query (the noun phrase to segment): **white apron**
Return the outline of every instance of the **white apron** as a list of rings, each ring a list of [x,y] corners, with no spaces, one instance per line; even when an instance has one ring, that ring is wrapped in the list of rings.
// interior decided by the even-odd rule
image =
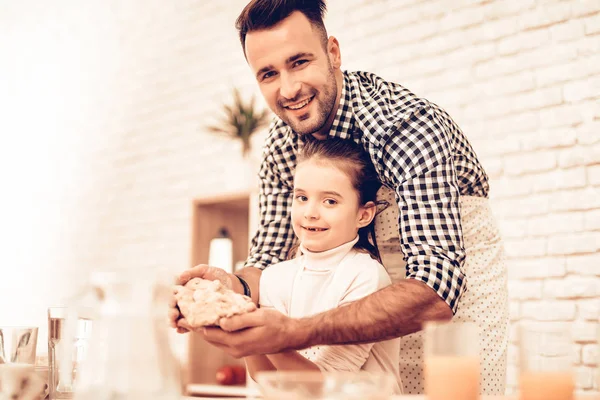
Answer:
[[[464,269],[467,279],[467,291],[462,295],[453,321],[469,321],[477,323],[480,328],[481,393],[485,395],[501,395],[505,394],[509,317],[508,312],[507,275],[502,241],[487,198],[462,196],[460,200],[463,238],[467,254]],[[378,246],[382,256],[383,262],[394,282],[405,278],[406,273],[403,255],[399,245],[398,210],[394,192],[384,185],[378,193],[378,202],[383,200],[389,203],[388,207],[377,215],[375,228]],[[402,338],[400,350],[400,372],[405,394],[422,394],[424,389],[422,365],[422,331]]]

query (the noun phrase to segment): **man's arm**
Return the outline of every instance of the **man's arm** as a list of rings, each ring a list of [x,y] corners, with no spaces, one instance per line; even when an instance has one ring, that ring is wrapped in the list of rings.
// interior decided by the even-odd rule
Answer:
[[[437,293],[424,283],[416,280],[408,279],[385,288],[353,303],[311,317],[299,319],[290,318],[274,310],[261,308],[253,312],[220,320],[220,328],[207,327],[200,332],[206,340],[234,357],[242,357],[250,355],[279,353],[285,351],[302,349],[322,344],[336,344],[363,343],[384,340],[413,333],[421,329],[423,322],[431,320],[449,320],[453,314],[449,306]]]
[[[454,314],[457,310],[460,298],[466,289],[467,279],[463,270],[466,254],[463,240],[460,210],[460,193],[455,156],[453,135],[457,127],[450,125],[451,121],[442,115],[442,111],[429,104],[425,104],[403,115],[403,119],[396,122],[387,135],[379,140],[382,145],[379,169],[382,182],[395,189],[398,206],[400,245],[406,261],[406,278],[423,282],[437,293],[448,305]]]
[[[450,320],[458,306],[458,302],[466,286],[466,278],[462,270],[466,252],[463,245],[459,201],[460,197],[448,128],[431,106],[425,106],[410,113],[393,128],[383,143],[379,168],[382,181],[395,189],[399,210],[399,230],[401,247],[406,259],[407,278],[345,307],[333,310],[299,321],[306,341],[301,347],[320,344],[357,343],[387,339],[407,335],[421,330],[424,322],[431,320]]]
[[[286,259],[295,237],[290,218],[291,202],[293,198],[293,168],[295,158],[292,147],[289,142],[290,138],[285,135],[286,128],[276,123],[270,127],[270,134],[267,140],[259,173],[259,222],[257,231],[254,235],[248,257],[243,268],[234,274],[245,280],[250,289],[252,299],[257,305],[259,300],[259,283],[262,269]],[[233,287],[239,294],[244,292],[242,283],[236,279]]]
[[[236,272],[235,275],[243,279],[248,284],[250,291],[251,297],[253,302],[258,305],[259,299],[259,286],[260,278],[262,274],[262,270],[258,268],[254,267],[245,267]],[[239,279],[233,279],[233,287],[232,289],[238,293],[243,294],[245,289]]]
[[[293,347],[302,348],[324,344],[335,344],[364,343],[395,338],[410,334],[421,330],[424,322],[434,320],[450,320],[453,314],[449,306],[438,294],[425,284],[417,280],[407,279],[389,286],[346,306],[337,308],[314,316],[298,320],[298,332],[289,342],[295,342]]]

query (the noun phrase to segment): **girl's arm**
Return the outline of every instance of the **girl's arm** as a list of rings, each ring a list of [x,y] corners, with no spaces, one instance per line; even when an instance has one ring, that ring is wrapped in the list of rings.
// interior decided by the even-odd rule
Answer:
[[[296,351],[292,350],[279,353],[267,355],[268,359],[277,370],[298,371],[320,371],[319,367],[314,363],[302,356]]]
[[[267,355],[263,355],[249,356],[244,358],[250,377],[256,381],[256,373],[263,371],[272,371],[276,370],[287,371],[320,371],[318,366],[301,355],[296,351],[287,351],[285,352]]]
[[[267,357],[266,355],[257,355],[253,356],[249,356],[244,358],[250,377],[256,382],[256,373],[263,371],[272,371],[277,370],[272,363]]]

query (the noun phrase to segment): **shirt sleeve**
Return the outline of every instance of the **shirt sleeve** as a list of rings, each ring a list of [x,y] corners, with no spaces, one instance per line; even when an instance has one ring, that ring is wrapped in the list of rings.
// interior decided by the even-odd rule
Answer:
[[[373,342],[368,344],[350,345],[335,345],[323,347],[317,357],[312,362],[322,371],[328,371],[353,372],[360,371],[367,359],[373,346]]]
[[[463,243],[459,203],[459,189],[447,123],[434,109],[430,104],[415,109],[401,120],[397,122],[382,140],[380,174],[386,184],[395,189],[399,212],[399,228],[401,247],[406,257],[407,278],[419,280],[431,287],[451,308],[456,313],[459,300],[466,288],[466,277],[462,269],[466,254]]]
[[[290,211],[293,198],[293,189],[291,185],[293,181],[289,158],[293,151],[288,148],[281,148],[274,143],[265,149],[261,166],[259,172],[259,213],[260,217],[258,230],[252,240],[250,253],[243,267],[251,266],[263,269],[271,265],[285,260],[294,240],[294,234],[291,223]]]
[[[359,371],[367,360],[373,347],[373,343],[366,344],[327,346],[323,346],[317,357],[313,362],[323,371],[339,371],[352,372]],[[391,281],[383,266],[368,256],[364,255],[358,263],[361,268],[355,279],[345,292],[339,303],[342,307],[371,294],[378,290],[391,284]],[[361,265],[365,260],[371,265]]]
[[[272,265],[261,274],[259,286],[259,306],[262,308],[270,308],[275,309],[285,315],[289,316],[289,294],[291,293],[294,281],[294,277],[297,271],[298,265],[296,259]]]

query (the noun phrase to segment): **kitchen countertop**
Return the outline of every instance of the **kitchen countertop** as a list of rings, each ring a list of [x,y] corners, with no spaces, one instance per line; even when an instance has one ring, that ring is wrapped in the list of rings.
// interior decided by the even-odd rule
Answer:
[[[194,395],[191,397],[184,397],[181,399],[190,400],[242,400],[257,399],[262,400],[262,396],[258,395],[258,390],[254,388],[248,388],[244,386],[228,386],[200,384],[191,384],[187,386],[188,394]],[[390,400],[427,400],[424,395],[401,395],[391,397]],[[591,393],[589,394],[576,394],[574,400],[600,400],[600,395]],[[480,400],[518,400],[518,396],[482,396]]]
[[[246,400],[251,399],[254,397],[182,397],[182,400]],[[426,400],[426,397],[422,395],[401,395],[391,397],[390,400]],[[600,395],[596,394],[579,394],[575,396],[575,400],[600,400]],[[511,396],[482,396],[481,400],[515,400],[518,398]]]

